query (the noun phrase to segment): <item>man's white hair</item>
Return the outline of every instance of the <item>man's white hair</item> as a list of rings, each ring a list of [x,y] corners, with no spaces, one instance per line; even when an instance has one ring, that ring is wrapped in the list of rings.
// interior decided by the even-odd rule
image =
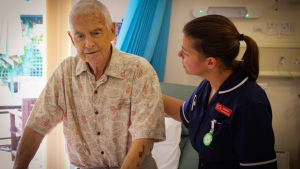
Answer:
[[[105,19],[105,23],[107,28],[110,29],[112,25],[112,20],[109,12],[106,6],[99,1],[97,0],[81,0],[73,6],[69,14],[69,27],[71,31],[71,19],[72,17],[79,14],[83,14],[90,13],[96,9],[97,9],[103,13]]]

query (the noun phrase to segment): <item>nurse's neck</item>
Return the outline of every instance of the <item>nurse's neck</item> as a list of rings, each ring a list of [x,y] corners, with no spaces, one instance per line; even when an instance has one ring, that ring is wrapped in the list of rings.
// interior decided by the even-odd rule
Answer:
[[[216,67],[215,68],[215,69],[210,70],[209,74],[206,79],[210,82],[211,88],[211,90],[209,100],[210,101],[212,97],[213,97],[216,92],[227,78],[233,73],[233,70],[231,69],[225,70],[221,70]]]

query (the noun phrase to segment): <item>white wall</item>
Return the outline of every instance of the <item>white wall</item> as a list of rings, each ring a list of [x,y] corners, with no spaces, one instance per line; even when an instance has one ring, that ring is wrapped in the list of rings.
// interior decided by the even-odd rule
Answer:
[[[300,66],[292,64],[297,57],[300,61],[300,3],[290,3],[285,0],[263,0],[225,0],[173,0],[172,5],[169,36],[166,65],[164,82],[191,85],[198,85],[203,79],[199,77],[186,75],[182,67],[181,61],[177,54],[181,47],[181,32],[184,24],[193,19],[191,11],[194,7],[199,6],[252,6],[261,8],[263,12],[262,16],[257,19],[231,19],[241,33],[251,36],[260,45],[261,61],[260,66],[262,75],[258,80],[259,83],[267,83],[267,94],[271,103],[273,111],[273,126],[275,134],[275,148],[277,151],[282,150],[288,150],[290,153],[290,163],[291,169],[296,169],[298,164],[300,133],[300,99],[297,97],[300,93],[300,83],[290,78],[280,77],[280,75],[288,75],[282,65],[278,65],[279,57],[282,54],[286,56],[286,63],[289,69],[296,73],[300,73]],[[280,39],[273,35],[267,35],[257,32],[252,31],[253,26],[267,22],[272,21],[278,22],[287,21],[293,22],[293,35],[289,36],[282,35]],[[106,5],[111,13],[112,17],[124,17],[129,0],[99,0]],[[239,57],[240,58],[245,50],[245,46],[243,43]],[[76,55],[76,50],[72,48],[72,55]],[[72,0],[72,6],[79,1],[77,0]],[[267,76],[268,73],[276,77]]]

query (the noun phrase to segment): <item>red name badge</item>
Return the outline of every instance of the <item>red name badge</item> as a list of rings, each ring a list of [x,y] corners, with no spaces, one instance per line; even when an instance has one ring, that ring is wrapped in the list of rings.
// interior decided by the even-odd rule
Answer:
[[[232,110],[219,103],[217,103],[215,109],[225,115],[229,117],[231,114]]]

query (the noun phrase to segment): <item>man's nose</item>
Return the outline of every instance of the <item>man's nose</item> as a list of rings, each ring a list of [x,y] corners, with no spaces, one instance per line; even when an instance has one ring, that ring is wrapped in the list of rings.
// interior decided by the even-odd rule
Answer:
[[[89,36],[87,36],[86,39],[85,47],[87,48],[91,48],[96,44],[92,41],[94,40]]]

